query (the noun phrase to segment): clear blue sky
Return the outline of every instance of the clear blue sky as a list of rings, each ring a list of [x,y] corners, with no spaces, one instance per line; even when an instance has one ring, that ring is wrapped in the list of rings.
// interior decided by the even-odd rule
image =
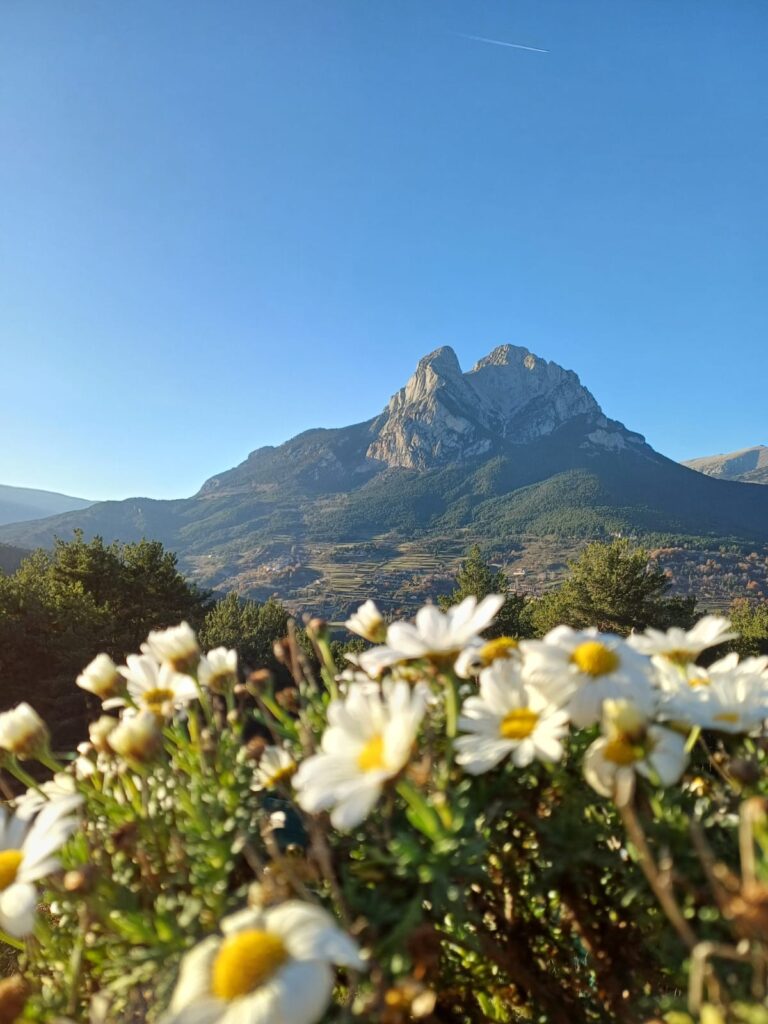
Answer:
[[[576,370],[604,407],[672,458],[709,454],[768,440],[766,402],[768,215],[768,4],[763,0],[4,0],[0,6],[0,482],[60,490],[88,497],[183,496],[263,443],[277,443],[310,426],[347,424],[376,414],[426,351],[450,343],[466,368],[497,344],[512,342]],[[542,53],[472,41],[465,33],[547,49]]]

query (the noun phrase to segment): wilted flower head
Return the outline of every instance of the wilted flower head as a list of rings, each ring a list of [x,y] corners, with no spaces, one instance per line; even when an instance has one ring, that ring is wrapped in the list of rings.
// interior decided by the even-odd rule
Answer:
[[[162,735],[156,714],[146,710],[133,715],[124,717],[116,727],[107,735],[107,742],[113,751],[127,760],[141,762],[150,761],[155,757],[161,747]]]
[[[211,691],[219,693],[229,690],[237,681],[237,672],[238,658],[236,650],[226,648],[222,646],[210,651],[200,659],[198,670],[198,679],[201,684],[207,686]]]
[[[125,685],[124,680],[113,660],[105,653],[101,653],[96,656],[76,679],[76,684],[81,688],[93,694],[102,700],[118,696],[123,690]]]
[[[367,815],[381,794],[385,782],[399,773],[407,763],[426,706],[425,693],[421,687],[413,688],[403,681],[386,681],[379,692],[353,685],[344,700],[332,701],[328,709],[328,727],[322,737],[322,752],[302,762],[294,778],[299,804],[310,813],[331,809],[331,822],[339,829],[346,830],[360,823]]]
[[[291,900],[269,909],[247,909],[224,919],[221,924],[223,937],[213,936],[198,944],[183,958],[169,1013],[162,1020],[162,1024],[251,1024],[273,1022],[284,1024],[313,1024],[321,1019],[330,999],[334,979],[332,963],[359,969],[365,966],[354,942],[338,928],[328,913],[316,906]]]
[[[715,615],[706,615],[694,625],[691,630],[686,631],[678,627],[673,627],[665,632],[652,628],[646,629],[644,633],[634,634],[628,638],[628,643],[637,651],[648,656],[659,655],[676,664],[683,665],[694,662],[703,651],[737,637],[738,633],[732,630],[730,621],[726,618]]]
[[[166,662],[179,672],[191,672],[195,670],[200,658],[200,652],[195,633],[188,623],[184,621],[177,626],[162,630],[150,632],[145,643],[141,645],[142,653],[151,655],[160,662]]]
[[[77,819],[70,814],[82,803],[79,795],[52,801],[44,806],[31,824],[28,815],[11,815],[0,806],[0,928],[19,939],[32,933],[37,902],[37,890],[33,883],[57,870],[60,862],[54,855],[77,827]]]
[[[356,611],[344,624],[348,630],[373,643],[381,643],[386,637],[386,626],[385,619],[375,603],[369,599],[362,605]]]
[[[0,750],[4,750],[21,759],[35,758],[47,748],[49,740],[49,732],[44,722],[28,703],[22,701],[14,708],[0,715]]]

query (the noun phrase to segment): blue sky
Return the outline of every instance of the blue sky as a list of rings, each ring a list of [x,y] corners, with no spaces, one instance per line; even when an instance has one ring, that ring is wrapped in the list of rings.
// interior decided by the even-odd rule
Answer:
[[[498,343],[517,343],[577,371],[605,409],[675,459],[767,442],[766,397],[768,229],[768,6],[761,0],[135,0],[5,0],[0,7],[0,353],[0,482],[59,490],[94,498],[186,495],[263,443],[277,443],[308,427],[356,422],[377,413],[427,350],[450,343],[466,369]],[[476,42],[463,36],[476,35],[547,49],[545,54]]]

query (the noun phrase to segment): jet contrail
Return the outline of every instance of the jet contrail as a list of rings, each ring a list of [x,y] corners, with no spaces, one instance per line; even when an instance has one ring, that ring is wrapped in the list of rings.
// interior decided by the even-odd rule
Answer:
[[[473,35],[461,33],[453,33],[462,38],[485,43],[509,48],[513,48],[540,53],[549,53],[549,50],[526,45]]]

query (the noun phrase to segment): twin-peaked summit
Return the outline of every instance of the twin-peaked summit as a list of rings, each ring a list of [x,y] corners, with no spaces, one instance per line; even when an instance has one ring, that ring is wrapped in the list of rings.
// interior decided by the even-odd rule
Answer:
[[[394,467],[423,469],[433,465],[489,453],[497,443],[525,444],[551,434],[570,420],[582,416],[595,420],[593,427],[603,430],[609,425],[593,396],[580,382],[576,373],[536,357],[526,348],[503,344],[479,361],[467,372],[463,372],[454,351],[445,345],[421,359],[414,374],[371,425],[374,436],[366,455]]]

